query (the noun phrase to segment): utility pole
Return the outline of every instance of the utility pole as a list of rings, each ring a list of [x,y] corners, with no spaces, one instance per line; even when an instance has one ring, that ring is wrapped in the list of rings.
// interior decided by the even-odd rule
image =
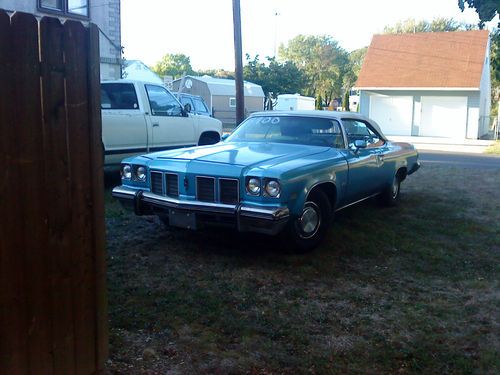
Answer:
[[[236,125],[240,124],[244,119],[244,100],[243,77],[242,50],[241,20],[240,4],[240,0],[233,0],[233,13],[234,35],[235,66],[235,77],[236,99]]]
[[[274,57],[276,57],[277,49],[277,38],[278,20],[278,16],[280,15],[277,10],[274,12],[275,20],[274,18],[275,23],[274,38]]]

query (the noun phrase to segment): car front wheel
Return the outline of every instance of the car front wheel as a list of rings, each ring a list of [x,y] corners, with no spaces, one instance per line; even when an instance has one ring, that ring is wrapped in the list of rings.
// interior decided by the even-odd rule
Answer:
[[[398,174],[397,173],[394,177],[392,182],[390,186],[389,186],[381,193],[380,198],[382,204],[386,206],[394,206],[398,203],[400,195],[400,190],[401,180]]]
[[[295,218],[288,223],[286,230],[282,233],[285,244],[285,250],[295,252],[304,252],[312,250],[319,245],[324,238],[326,234],[333,215],[330,202],[324,192],[320,191],[316,191],[310,196],[304,205],[301,215]]]

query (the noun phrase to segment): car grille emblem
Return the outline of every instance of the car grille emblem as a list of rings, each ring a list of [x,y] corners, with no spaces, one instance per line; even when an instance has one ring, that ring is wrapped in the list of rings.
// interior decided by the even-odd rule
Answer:
[[[187,177],[185,177],[184,180],[184,186],[186,190],[188,189],[189,185],[189,181]]]

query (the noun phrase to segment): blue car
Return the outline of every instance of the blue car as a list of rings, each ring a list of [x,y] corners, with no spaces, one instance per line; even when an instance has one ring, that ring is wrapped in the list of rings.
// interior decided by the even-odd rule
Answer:
[[[196,229],[209,225],[230,226],[241,232],[256,232],[282,236],[290,248],[306,251],[319,245],[326,233],[335,212],[376,195],[387,205],[396,205],[400,196],[400,183],[419,168],[418,153],[411,144],[388,141],[376,123],[356,113],[321,111],[294,111],[284,112],[272,111],[255,113],[238,126],[233,133],[217,144],[161,152],[125,159],[121,166],[122,185],[114,188],[112,195],[140,215],[157,215],[169,226]]]

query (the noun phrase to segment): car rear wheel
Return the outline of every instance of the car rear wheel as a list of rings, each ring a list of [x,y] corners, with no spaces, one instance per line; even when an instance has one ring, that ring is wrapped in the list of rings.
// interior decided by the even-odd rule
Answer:
[[[320,244],[326,235],[329,225],[333,216],[330,201],[324,192],[319,190],[312,193],[304,205],[301,215],[290,221],[282,235],[284,242],[285,250],[298,253],[306,252],[312,250]]]
[[[400,195],[400,190],[401,180],[400,175],[396,174],[393,179],[392,184],[384,190],[380,196],[380,200],[382,204],[389,207],[397,205],[399,201]]]

